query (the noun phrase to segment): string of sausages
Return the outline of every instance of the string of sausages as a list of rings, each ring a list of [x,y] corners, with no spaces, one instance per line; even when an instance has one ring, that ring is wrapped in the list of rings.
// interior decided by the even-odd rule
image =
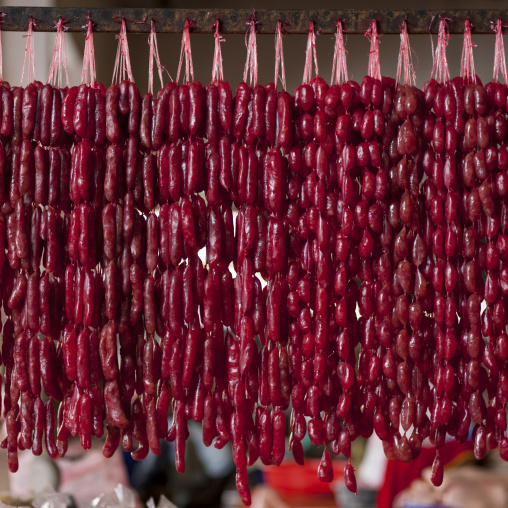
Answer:
[[[459,441],[467,439],[472,423],[475,456],[481,458],[495,446],[507,461],[508,341],[506,333],[508,282],[508,209],[507,88],[496,79],[483,87],[466,50],[465,75],[447,81],[446,28],[443,24],[436,51],[435,74],[420,91],[410,83],[415,74],[406,68],[404,83],[380,76],[376,24],[370,29],[371,51],[370,73],[359,83],[347,79],[342,29],[338,22],[333,86],[311,72],[315,33],[310,27],[305,82],[292,93],[257,83],[257,72],[249,67],[251,83],[241,82],[234,95],[223,77],[219,45],[213,83],[203,86],[191,78],[190,39],[183,37],[186,83],[169,82],[155,94],[141,95],[131,78],[107,88],[85,72],[82,85],[62,88],[32,80],[26,87],[0,85],[0,258],[2,317],[3,413],[8,434],[0,446],[7,449],[10,471],[18,470],[17,449],[64,457],[69,437],[79,437],[85,450],[106,433],[103,452],[109,458],[120,446],[136,460],[160,453],[160,439],[174,442],[177,472],[184,471],[188,420],[202,422],[204,445],[221,448],[231,441],[238,490],[245,505],[251,504],[246,468],[259,460],[266,465],[280,465],[286,453],[286,429],[290,432],[289,447],[297,463],[304,464],[303,437],[325,450],[317,474],[322,481],[333,481],[331,454],[346,456],[345,483],[350,490],[357,491],[350,444],[358,437],[380,436],[387,458],[409,462],[418,456],[427,437],[437,450],[431,478],[439,486],[444,471],[439,451],[448,435]],[[500,23],[497,23],[496,64],[506,75]],[[251,65],[256,67],[255,22],[250,20],[248,45]],[[407,68],[410,58],[409,41],[403,29],[401,54]],[[117,75],[130,71],[130,62],[121,60]],[[277,46],[280,59],[282,50],[280,23]]]

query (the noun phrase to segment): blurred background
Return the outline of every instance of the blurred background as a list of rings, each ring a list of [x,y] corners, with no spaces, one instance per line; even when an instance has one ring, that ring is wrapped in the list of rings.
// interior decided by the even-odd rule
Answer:
[[[274,468],[266,474],[257,467],[252,468],[250,477],[254,490],[253,506],[263,507],[314,506],[398,507],[407,506],[503,507],[508,505],[506,473],[504,466],[490,456],[482,465],[481,472],[472,458],[471,442],[456,447],[452,442],[448,447],[448,461],[464,467],[445,477],[445,485],[439,493],[429,486],[427,468],[432,462],[434,450],[424,450],[421,460],[409,465],[387,464],[379,441],[374,437],[367,441],[355,441],[353,456],[355,465],[361,465],[357,474],[361,495],[356,498],[347,495],[340,486],[344,463],[336,462],[336,475],[339,480],[337,488],[317,482],[316,471],[322,451],[308,445],[308,467],[304,470],[294,468],[290,460],[283,468]],[[102,458],[101,443],[95,443],[94,451],[83,454],[77,442],[70,446],[68,457],[53,462],[43,456],[36,459],[30,453],[20,454],[20,472],[13,476],[3,471],[6,461],[0,459],[0,489],[21,497],[29,496],[34,492],[50,488],[71,494],[77,506],[89,506],[93,498],[103,492],[110,492],[119,483],[130,486],[136,495],[118,506],[140,506],[152,496],[157,503],[162,493],[179,508],[205,506],[241,506],[234,485],[234,468],[229,447],[220,451],[200,445],[200,427],[191,425],[186,474],[178,475],[174,470],[174,451],[171,445],[163,444],[161,458],[150,455],[144,462],[135,464],[129,457],[118,453],[108,461]],[[205,8],[210,10],[210,25],[215,8],[287,8],[302,9],[337,8],[337,2],[330,0],[257,0],[251,3],[240,0],[149,0],[139,1],[83,0],[65,1],[31,0],[39,6],[110,7],[140,7]],[[365,8],[398,9],[424,7],[428,9],[499,8],[502,2],[495,0],[427,0],[424,5],[409,4],[406,0],[357,0],[353,3],[341,3],[340,8]],[[23,33],[2,32],[4,80],[19,86],[26,41]],[[243,35],[227,35],[222,46],[225,78],[234,89],[242,79],[246,50]],[[284,50],[287,85],[290,92],[301,83],[305,56],[306,35],[292,35],[284,37]],[[191,35],[195,79],[205,84],[211,80],[214,40],[212,35],[195,35]],[[142,95],[147,91],[149,49],[147,35],[131,34],[128,38],[133,74]],[[117,45],[113,34],[95,34],[97,80],[108,86],[111,82]],[[369,42],[363,35],[346,35],[349,78],[360,82],[367,70]],[[430,76],[432,61],[430,37],[425,35],[410,36],[417,85],[421,88]],[[473,30],[475,69],[485,84],[491,79],[494,57],[494,35],[475,35]],[[46,81],[56,34],[34,32],[36,80]],[[259,35],[257,39],[260,84],[274,80],[274,35]],[[71,86],[80,82],[85,34],[66,35],[67,54]],[[158,34],[161,61],[172,77],[176,76],[180,50],[181,35]],[[400,38],[393,35],[380,35],[381,74],[395,77]],[[317,51],[320,76],[329,81],[331,76],[334,40],[332,35],[317,35]],[[459,75],[463,37],[455,34],[449,43],[447,55],[451,76]],[[2,1],[0,5],[26,5],[30,0]],[[395,501],[395,496],[405,488],[405,492]]]

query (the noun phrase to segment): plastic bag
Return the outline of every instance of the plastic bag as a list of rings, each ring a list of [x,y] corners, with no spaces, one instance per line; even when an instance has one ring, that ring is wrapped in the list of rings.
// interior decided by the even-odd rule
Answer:
[[[132,491],[123,485],[119,484],[115,487],[114,492],[104,493],[93,499],[90,506],[96,508],[135,508],[136,504],[135,501],[135,497]]]
[[[175,504],[174,504],[170,501],[163,495],[162,494],[157,505],[155,503],[153,498],[150,498],[147,503],[147,508],[177,508]]]
[[[32,502],[32,506],[35,508],[66,508],[72,505],[72,503],[69,495],[64,493],[56,492],[42,492],[37,494],[35,498]]]

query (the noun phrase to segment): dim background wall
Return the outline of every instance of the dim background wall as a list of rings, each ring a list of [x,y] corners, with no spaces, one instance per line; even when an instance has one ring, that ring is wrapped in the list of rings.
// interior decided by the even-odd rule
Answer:
[[[115,1],[83,0],[68,1],[32,0],[7,1],[3,5],[54,5],[98,8],[119,6],[126,7],[142,7],[207,8],[213,14],[214,9],[225,8],[330,8],[380,8],[384,9],[425,8],[433,10],[467,8],[502,8],[501,2],[494,0],[473,1],[469,0],[426,0],[424,4],[411,4],[405,0],[390,1],[356,0],[350,3],[325,0],[253,0],[249,2],[234,0],[174,0]],[[305,56],[306,35],[289,35],[284,37],[284,51],[288,90],[292,90],[301,83]],[[246,52],[243,35],[227,35],[222,46],[225,77],[235,87],[242,79]],[[24,53],[25,38],[19,33],[3,32],[2,36],[4,61],[4,78],[14,84],[19,84]],[[196,80],[206,84],[210,81],[213,55],[213,35],[191,35],[192,50]],[[95,34],[95,43],[98,80],[108,85],[111,81],[117,44],[113,34]],[[132,34],[128,37],[134,77],[143,94],[146,90],[148,69],[148,35]],[[367,70],[369,43],[363,35],[348,35],[346,42],[348,53],[348,67],[351,78],[360,81]],[[430,38],[426,35],[410,36],[418,87],[422,87],[429,77],[432,64]],[[478,45],[474,52],[476,71],[485,83],[491,79],[494,54],[494,35],[475,35],[473,30],[473,42]],[[259,35],[258,41],[259,81],[263,84],[274,80],[274,35]],[[46,82],[54,41],[54,34],[35,33],[36,78]],[[178,65],[181,35],[158,34],[158,40],[162,63],[175,79]],[[67,47],[71,85],[80,82],[84,34],[67,34]],[[391,35],[382,35],[380,49],[382,74],[394,77],[396,73],[399,37]],[[320,75],[328,81],[331,75],[334,39],[332,35],[319,35],[316,40]],[[460,61],[462,46],[462,35],[454,35],[451,40],[447,52],[451,76],[457,75],[460,71]]]

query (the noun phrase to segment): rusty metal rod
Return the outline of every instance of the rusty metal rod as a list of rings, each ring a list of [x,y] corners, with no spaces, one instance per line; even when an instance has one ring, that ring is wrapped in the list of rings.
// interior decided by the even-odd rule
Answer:
[[[94,9],[67,7],[6,7],[0,7],[0,12],[4,13],[1,30],[10,31],[26,31],[30,16],[37,22],[34,31],[46,32],[55,30],[54,23],[60,18],[66,20],[66,28],[72,32],[84,31],[87,14],[95,24],[94,32],[119,32],[119,19],[126,19],[128,33],[146,33],[150,31],[150,20],[155,20],[157,33],[181,33],[186,19],[194,20],[193,34],[213,34],[212,25],[217,17],[220,22],[221,34],[243,34],[247,30],[246,21],[252,17],[254,11],[247,9],[174,9],[166,8],[152,9],[136,8]],[[258,24],[258,34],[273,34],[278,20],[289,23],[285,29],[288,34],[305,34],[309,27],[309,20],[313,20],[317,30],[324,34],[331,34],[335,32],[336,19],[344,19],[344,27],[351,34],[363,34],[373,19],[378,20],[378,33],[389,34],[399,34],[403,20],[407,20],[408,32],[412,34],[428,34],[430,28],[433,33],[437,33],[439,16],[449,18],[449,33],[463,33],[465,19],[472,21],[474,33],[492,33],[491,23],[499,19],[508,19],[508,9],[470,9],[431,11],[422,9],[414,10],[356,10],[352,9],[284,10],[259,9],[254,12]]]

